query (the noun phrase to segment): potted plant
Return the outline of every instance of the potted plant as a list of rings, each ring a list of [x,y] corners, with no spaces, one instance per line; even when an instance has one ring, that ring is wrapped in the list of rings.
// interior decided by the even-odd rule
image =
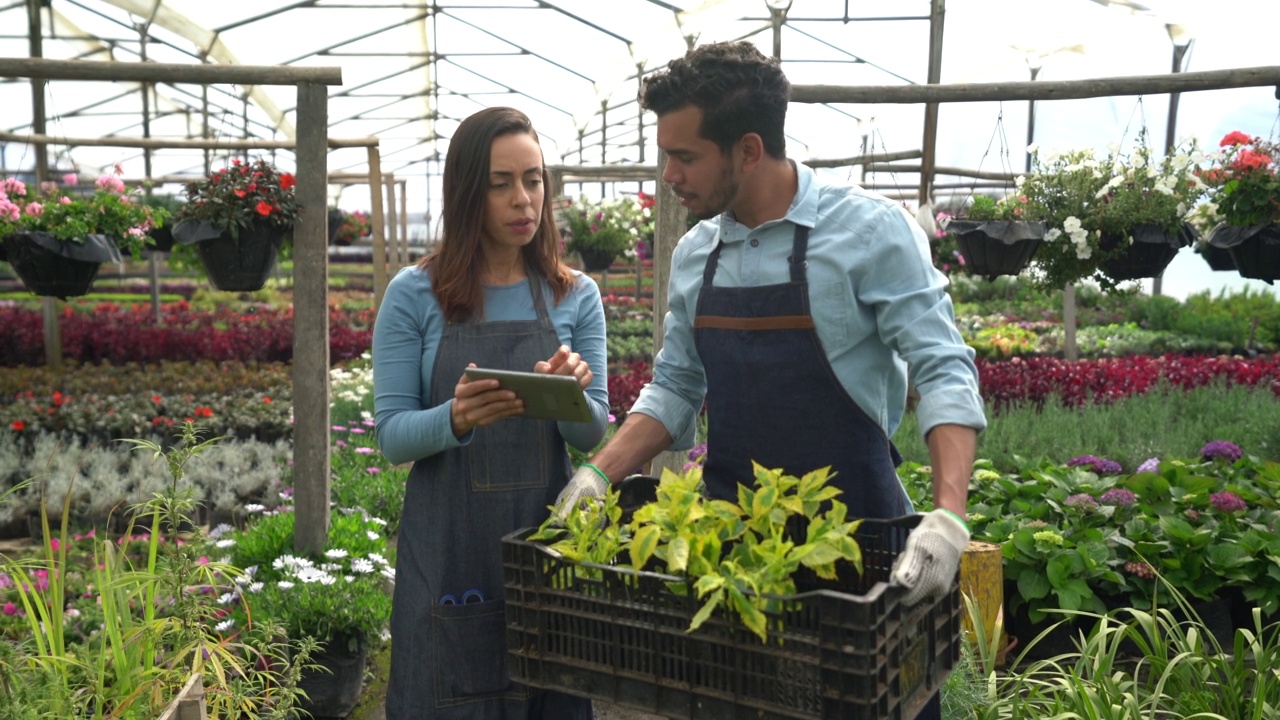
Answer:
[[[332,516],[325,553],[315,557],[300,557],[293,551],[295,515],[289,507],[272,514],[259,516],[244,529],[223,535],[218,544],[229,549],[233,565],[244,569],[251,582],[232,616],[238,627],[267,618],[285,629],[291,642],[310,637],[320,642],[321,650],[311,660],[330,672],[305,673],[299,686],[309,694],[300,707],[315,717],[346,717],[359,699],[369,643],[381,634],[390,621],[391,601],[387,582],[394,577],[393,558],[379,521],[360,510],[338,511]]]
[[[144,205],[136,191],[129,191],[121,179],[122,170],[118,163],[113,174],[99,177],[92,192],[80,192],[73,189],[79,179],[72,173],[63,177],[64,187],[50,181],[37,189],[13,177],[0,178],[0,233],[6,258],[24,284],[36,294],[63,298],[87,294],[103,262],[121,262],[120,248],[137,258],[149,242],[148,231],[163,224],[168,211]]]
[[[1023,195],[1016,193],[997,200],[989,196],[979,195],[974,197],[962,218],[946,218],[943,228],[954,237],[967,269],[971,273],[985,276],[990,280],[999,275],[1016,275],[1025,269],[1041,245],[1045,232],[1044,222],[1024,219],[1029,200]]]
[[[633,256],[637,241],[641,234],[640,225],[650,211],[633,198],[621,198],[596,202],[581,197],[562,212],[562,227],[566,242],[566,251],[579,254],[586,271],[596,272],[608,269],[616,257],[623,256]],[[652,224],[651,214],[648,223]]]
[[[294,193],[295,178],[262,159],[247,163],[236,158],[230,167],[214,172],[207,178],[186,184],[187,203],[175,214],[174,238],[179,244],[194,244],[211,283],[221,291],[254,291],[263,287],[286,240],[292,238],[292,231],[300,212]]]
[[[337,218],[338,222],[330,225],[330,236],[331,244],[342,246],[347,246],[370,234],[372,230],[369,214],[363,211],[357,211],[349,212],[333,208],[330,212],[330,219]]]
[[[1216,159],[1218,163],[1203,174],[1212,189],[1216,215],[1220,221],[1211,232],[1210,245],[1229,252],[1241,276],[1270,282],[1280,277],[1280,189],[1280,177],[1276,174],[1280,163],[1280,145],[1235,130],[1225,136],[1219,145],[1226,149]]]
[[[1115,146],[1100,160],[1091,149],[1041,156],[1038,148],[1032,147],[1033,173],[1020,184],[1021,194],[1029,199],[1026,216],[1046,221],[1045,247],[1036,256],[1040,285],[1046,290],[1092,278],[1106,291],[1114,290],[1121,281],[1159,276],[1180,248],[1195,241],[1194,229],[1185,221],[1189,212],[1206,191],[1206,185],[1198,176],[1195,165],[1203,159],[1194,140],[1184,142],[1163,158],[1154,159],[1143,132],[1133,150],[1126,152]]]

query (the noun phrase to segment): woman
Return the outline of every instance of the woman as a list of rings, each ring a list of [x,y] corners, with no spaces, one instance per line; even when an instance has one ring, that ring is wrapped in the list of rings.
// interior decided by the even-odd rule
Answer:
[[[392,620],[392,662],[386,706],[388,718],[489,720],[590,719],[591,701],[511,683],[507,674],[500,537],[518,528],[540,524],[571,473],[565,441],[587,452],[605,436],[608,412],[606,376],[592,372],[606,363],[605,322],[599,290],[593,281],[563,264],[538,137],[525,114],[510,108],[488,108],[464,119],[450,141],[443,178],[443,239],[438,249],[417,265],[403,269],[388,286],[374,331],[373,350],[378,440],[391,463],[412,462],[399,538]],[[585,390],[591,407],[591,422],[520,419],[521,401],[494,380],[467,380],[463,369],[470,366],[572,375]]]

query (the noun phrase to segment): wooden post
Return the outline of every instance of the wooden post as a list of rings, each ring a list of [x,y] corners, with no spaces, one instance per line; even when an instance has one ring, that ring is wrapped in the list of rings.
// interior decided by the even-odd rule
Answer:
[[[398,181],[399,189],[399,210],[400,230],[399,234],[401,265],[405,266],[411,263],[409,248],[409,242],[407,198],[407,180],[403,179]]]
[[[1066,360],[1073,361],[1078,360],[1079,356],[1076,337],[1077,321],[1076,316],[1075,285],[1069,283],[1064,287],[1063,310],[1064,338],[1064,355]]]
[[[207,720],[207,708],[202,679],[200,673],[192,673],[187,680],[177,695],[163,711],[157,720]]]
[[[314,83],[299,83],[298,87],[297,178],[296,194],[299,205],[307,211],[302,213],[294,233],[294,341],[293,374],[295,427],[294,432],[294,454],[295,514],[294,548],[297,552],[315,556],[325,549],[329,524],[330,474],[330,411],[327,217],[325,212],[327,180],[327,86]]]
[[[653,283],[653,303],[654,331],[653,354],[655,358],[663,343],[664,331],[663,323],[668,306],[668,289],[672,258],[676,244],[685,233],[687,212],[670,186],[661,181],[667,161],[667,153],[659,151],[657,170],[657,186],[655,210],[657,214],[653,253],[654,278]],[[679,472],[687,461],[687,453],[672,451],[664,451],[656,456],[650,464],[649,473],[659,477],[664,467]]]
[[[374,308],[375,316],[381,304],[388,280],[384,228],[384,220],[382,190],[382,175],[380,167],[380,154],[378,146],[370,146],[367,151],[371,200],[371,216],[374,289]]]
[[[1000,545],[981,541],[971,541],[961,559],[961,592],[979,606],[985,636],[988,640],[993,639],[1003,615],[1003,557]],[[975,632],[968,612],[962,612],[962,625],[966,633]],[[1004,649],[1007,644],[1006,634],[1001,626],[998,648]],[[991,672],[992,668],[984,668],[987,673]]]
[[[62,370],[62,353],[57,298],[45,296],[42,301],[43,336],[46,366],[56,371]],[[29,47],[31,58],[43,58],[43,35],[40,15],[41,5],[40,0],[27,0]],[[32,105],[32,131],[43,135],[46,127],[45,82],[42,78],[31,77]],[[47,179],[48,165],[48,147],[37,143],[34,147],[35,163],[34,174],[37,187]]]
[[[397,200],[397,184],[394,176],[389,174],[384,176],[386,195],[386,241],[389,248],[389,276],[393,276],[404,264],[400,254],[400,244],[398,240],[398,229],[399,231]]]
[[[922,208],[931,205],[930,185],[933,179],[936,150],[939,106],[937,102],[926,103],[924,122],[918,205]],[[940,82],[945,4],[945,0],[932,0],[930,18],[930,35],[927,83],[935,86]]]

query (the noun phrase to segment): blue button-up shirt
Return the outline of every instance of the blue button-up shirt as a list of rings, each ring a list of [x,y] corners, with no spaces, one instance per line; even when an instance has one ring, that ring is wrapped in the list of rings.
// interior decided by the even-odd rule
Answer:
[[[920,395],[916,411],[922,436],[937,424],[957,424],[981,430],[987,425],[971,348],[967,347],[955,326],[953,306],[945,290],[947,279],[932,266],[925,233],[903,208],[883,197],[826,178],[797,162],[798,191],[784,218],[748,228],[736,222],[730,212],[699,224],[678,243],[673,255],[663,345],[655,360],[653,382],[644,388],[630,411],[657,418],[674,438],[673,450],[692,447],[697,417],[706,391],[705,373],[694,340],[693,322],[707,258],[718,239],[725,244],[714,279],[716,287],[756,286],[788,282],[794,224],[811,228],[807,254],[810,303],[816,330],[833,371],[853,400],[892,437],[905,411],[908,379]]]

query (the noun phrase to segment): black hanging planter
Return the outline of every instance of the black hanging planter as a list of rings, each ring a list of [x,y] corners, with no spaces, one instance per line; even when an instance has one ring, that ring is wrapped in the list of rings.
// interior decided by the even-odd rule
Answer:
[[[1196,250],[1204,259],[1205,261],[1213,271],[1233,271],[1237,269],[1235,263],[1228,249],[1216,247],[1211,244],[1205,244]]]
[[[981,221],[952,219],[945,227],[946,231],[954,236],[958,247],[965,261],[967,271],[991,280],[1000,275],[1017,275],[1026,268],[1042,243],[1045,232],[1045,223],[1036,221]]]
[[[1181,248],[1194,242],[1197,234],[1193,227],[1185,223],[1177,234],[1170,235],[1159,225],[1137,225],[1127,234],[1103,232],[1099,247],[1107,255],[1101,264],[1106,275],[1116,281],[1159,277]],[[1131,244],[1127,242],[1129,235],[1134,239]]]
[[[36,295],[64,298],[88,294],[103,262],[121,262],[121,256],[114,240],[108,236],[92,234],[85,236],[82,242],[60,240],[50,233],[41,231],[30,232],[22,231],[6,235],[3,241],[5,257],[22,282]]]
[[[349,245],[351,241],[339,238],[339,231],[345,219],[345,215],[343,211],[339,209],[330,209],[327,215],[327,223],[329,244],[334,245]]]
[[[146,249],[156,252],[162,252],[166,253],[171,252],[175,242],[171,225],[163,227],[152,228],[147,234],[151,239],[152,245]]]
[[[299,688],[306,691],[307,699],[299,701],[300,708],[319,720],[347,718],[360,699],[367,656],[367,644],[361,636],[336,635],[325,644],[324,649],[313,656],[311,662],[328,670],[304,671],[298,683]]]
[[[292,228],[281,228],[256,220],[249,228],[240,228],[238,238],[232,237],[231,232],[207,221],[182,220],[173,227],[175,242],[194,245],[212,285],[221,291],[246,292],[261,290],[275,266],[277,257],[285,237],[292,232]]]
[[[591,249],[585,249],[577,251],[583,262],[584,269],[590,272],[600,272],[610,268],[614,259],[614,255],[610,252]]]
[[[1227,250],[1235,264],[1237,270],[1242,277],[1261,280],[1270,283],[1280,278],[1280,224],[1270,222],[1269,224],[1241,227],[1219,224],[1210,232],[1209,242],[1210,246]]]

